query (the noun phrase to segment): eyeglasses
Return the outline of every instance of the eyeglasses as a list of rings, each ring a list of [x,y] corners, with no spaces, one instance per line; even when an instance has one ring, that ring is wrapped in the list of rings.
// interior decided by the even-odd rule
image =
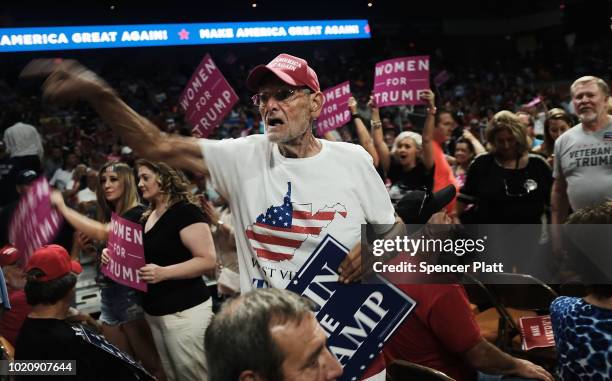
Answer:
[[[256,94],[252,96],[253,105],[258,106],[264,105],[272,98],[273,98],[280,102],[288,103],[300,90],[305,90],[308,94],[310,90],[307,88],[293,88],[295,89],[287,88],[281,88],[271,92],[261,92]]]

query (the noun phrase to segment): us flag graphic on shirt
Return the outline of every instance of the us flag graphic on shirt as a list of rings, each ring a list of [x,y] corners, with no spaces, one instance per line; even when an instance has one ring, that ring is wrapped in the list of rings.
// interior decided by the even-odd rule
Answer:
[[[322,230],[333,221],[337,214],[345,218],[347,214],[346,208],[338,203],[331,207],[327,206],[313,213],[311,204],[299,204],[291,201],[291,185],[289,181],[287,193],[284,197],[282,205],[269,207],[266,211],[258,216],[255,223],[247,227],[246,234],[253,249],[258,257],[269,261],[278,262],[292,259],[295,253],[309,236],[319,236]]]

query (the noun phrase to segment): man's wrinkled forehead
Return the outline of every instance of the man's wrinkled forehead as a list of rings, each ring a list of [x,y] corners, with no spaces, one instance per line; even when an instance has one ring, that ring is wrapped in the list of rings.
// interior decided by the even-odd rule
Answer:
[[[272,73],[267,73],[262,79],[258,88],[258,92],[268,91],[283,88],[298,88],[289,84],[288,84]]]

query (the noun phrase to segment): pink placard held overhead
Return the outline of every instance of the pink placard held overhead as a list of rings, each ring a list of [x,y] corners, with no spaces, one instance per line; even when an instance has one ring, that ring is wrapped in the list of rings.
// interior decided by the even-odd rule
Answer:
[[[532,107],[536,105],[541,102],[541,97],[539,96],[537,96],[528,103],[523,106],[528,107]]]
[[[231,87],[213,61],[211,57],[207,54],[193,74],[182,94],[179,99],[180,105],[185,112],[186,118],[193,126],[192,134],[197,137],[207,137],[217,128],[239,99],[232,87]]]
[[[110,261],[106,266],[102,266],[102,270],[103,274],[121,284],[143,291],[147,292],[147,283],[141,280],[138,276],[138,270],[145,265],[143,242],[143,230],[140,224],[132,222],[113,213],[111,219],[111,227],[107,243],[107,247],[109,251]]]
[[[327,132],[334,130],[348,123],[351,119],[351,115],[348,106],[348,100],[351,96],[349,80],[336,86],[326,89],[323,93],[325,100],[323,109],[317,121],[318,131],[319,136],[321,136]]]
[[[375,65],[375,77],[373,93],[377,106],[410,105],[425,104],[425,102],[420,100],[419,94],[424,90],[430,89],[429,78],[429,56],[414,56],[393,59],[380,62]]]
[[[34,250],[46,244],[51,243],[60,231],[63,221],[63,217],[51,206],[50,195],[51,190],[45,177],[44,176],[31,183],[26,193],[23,194],[12,216],[9,228],[9,240],[22,254],[20,261],[26,263]]]

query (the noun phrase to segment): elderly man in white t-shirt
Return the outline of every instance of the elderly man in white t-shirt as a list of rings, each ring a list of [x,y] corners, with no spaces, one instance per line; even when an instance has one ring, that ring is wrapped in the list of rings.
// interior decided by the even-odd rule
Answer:
[[[247,86],[256,93],[253,99],[265,124],[266,134],[231,140],[217,141],[166,135],[124,103],[106,83],[92,72],[72,60],[56,64],[51,61],[34,61],[24,71],[24,75],[49,74],[44,86],[44,96],[51,100],[86,100],[98,113],[140,157],[164,161],[171,166],[209,175],[215,188],[228,202],[232,211],[237,243],[242,291],[262,287],[285,288],[289,281],[326,235],[330,235],[351,251],[338,270],[340,281],[351,282],[361,275],[361,252],[360,247],[361,225],[369,222],[378,234],[393,234],[396,218],[385,187],[373,166],[371,158],[361,146],[317,139],[312,132],[315,121],[322,111],[324,100],[315,71],[303,59],[282,53],[269,63],[255,68],[247,78]]]

